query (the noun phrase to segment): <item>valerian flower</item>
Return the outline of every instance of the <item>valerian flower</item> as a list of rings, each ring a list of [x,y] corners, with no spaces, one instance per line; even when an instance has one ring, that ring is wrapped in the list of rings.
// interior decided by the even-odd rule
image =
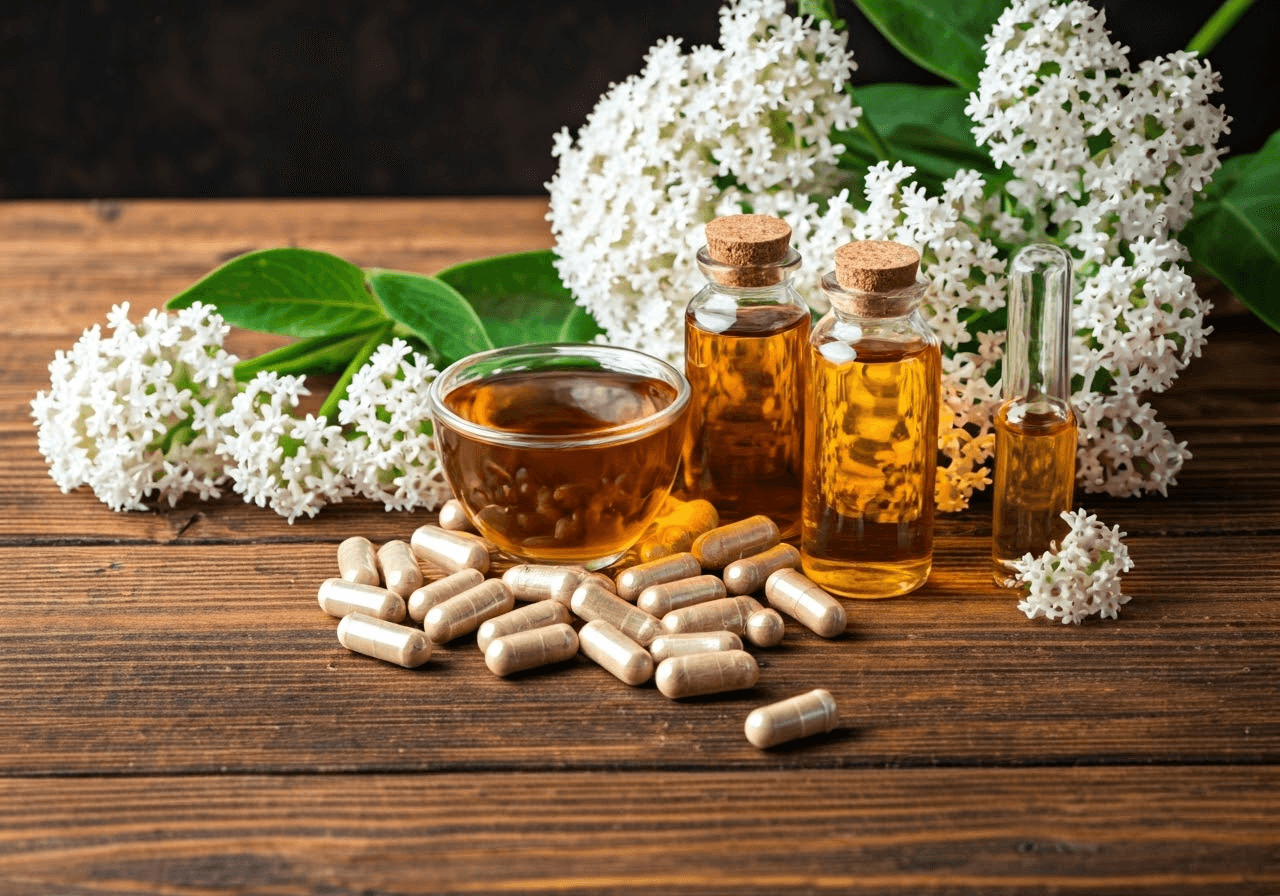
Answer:
[[[1122,593],[1120,576],[1134,567],[1122,539],[1125,534],[1116,527],[1108,527],[1082,509],[1061,514],[1071,528],[1060,543],[1038,557],[1029,553],[1012,562],[1015,572],[1012,585],[1026,589],[1026,596],[1017,606],[1031,619],[1040,618],[1078,624],[1090,615],[1116,619],[1121,606],[1131,599]]]

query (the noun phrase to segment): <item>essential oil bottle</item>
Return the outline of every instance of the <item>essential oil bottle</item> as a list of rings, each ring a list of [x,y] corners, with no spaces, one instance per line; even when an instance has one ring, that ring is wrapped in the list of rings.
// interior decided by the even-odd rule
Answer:
[[[784,534],[798,530],[800,518],[804,396],[803,365],[811,318],[808,307],[790,283],[802,260],[790,244],[791,228],[781,219],[763,215],[738,215],[714,219],[705,228],[707,242],[696,258],[709,283],[690,301],[685,314],[685,373],[691,387],[690,418],[682,455],[681,498],[706,500],[716,507],[724,524],[762,513],[776,521]]]
[[[801,554],[804,571],[810,579],[832,593],[853,598],[883,598],[907,593],[924,584],[931,570],[941,371],[940,347],[920,312],[926,282],[918,277],[919,253],[911,247],[889,241],[862,241],[842,245],[835,253],[836,270],[822,280],[832,310],[814,327],[809,348]]]
[[[1041,554],[1068,532],[1060,513],[1072,509],[1078,426],[1070,404],[1070,364],[1071,258],[1063,249],[1047,244],[1032,244],[1021,249],[1010,263],[1007,335],[1003,367],[1003,402],[995,416],[996,447],[993,498],[993,577],[999,585],[1009,585],[1014,572],[1011,563],[1027,553]]]

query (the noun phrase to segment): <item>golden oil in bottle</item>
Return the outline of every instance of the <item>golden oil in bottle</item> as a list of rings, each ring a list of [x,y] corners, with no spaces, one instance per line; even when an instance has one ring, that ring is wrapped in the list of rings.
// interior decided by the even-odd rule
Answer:
[[[837,249],[837,270],[822,281],[833,308],[816,326],[810,339],[806,417],[804,497],[801,549],[804,574],[828,591],[845,597],[874,598],[903,594],[922,586],[931,571],[941,365],[940,346],[919,312],[924,285],[917,277],[919,255],[909,247],[882,241],[863,241]]]

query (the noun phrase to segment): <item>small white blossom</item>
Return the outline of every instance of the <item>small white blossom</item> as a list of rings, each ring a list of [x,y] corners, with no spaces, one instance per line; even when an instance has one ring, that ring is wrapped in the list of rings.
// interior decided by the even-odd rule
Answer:
[[[85,484],[112,510],[141,510],[150,496],[174,504],[183,494],[194,493],[204,499],[218,496],[223,463],[215,451],[221,431],[218,415],[227,409],[237,387],[234,376],[235,357],[221,348],[228,328],[211,307],[197,303],[172,315],[153,308],[136,326],[128,318],[129,304],[115,306],[107,318],[112,333],[104,338],[98,325],[88,328],[70,351],[58,351],[50,365],[51,389],[37,393],[31,409],[38,427],[38,447],[48,463],[51,476],[64,493]]]
[[[272,509],[292,523],[300,515],[314,516],[323,505],[340,502],[352,492],[344,474],[350,449],[340,428],[310,414],[300,419],[293,414],[306,390],[303,378],[266,371],[256,375],[232,401],[231,409],[220,418],[226,433],[219,447],[228,462],[227,472],[233,481],[235,490],[247,501]]]
[[[1132,569],[1133,565],[1118,527],[1108,527],[1081,509],[1074,512],[1063,512],[1062,517],[1071,527],[1059,546],[1037,557],[1029,553],[1012,564],[1016,572],[1013,583],[1026,589],[1028,595],[1017,605],[1031,620],[1040,617],[1075,624],[1096,613],[1102,618],[1116,619],[1121,606],[1130,600],[1130,596],[1122,593],[1120,575]]]

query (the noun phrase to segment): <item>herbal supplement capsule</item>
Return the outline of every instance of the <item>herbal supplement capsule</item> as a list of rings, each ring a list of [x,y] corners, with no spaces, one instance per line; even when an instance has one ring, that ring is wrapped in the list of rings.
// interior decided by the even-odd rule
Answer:
[[[677,633],[711,631],[729,631],[740,636],[745,633],[748,618],[763,607],[749,595],[717,599],[671,611],[662,617],[662,627],[666,632]]]
[[[477,644],[482,652],[486,650],[492,641],[515,633],[571,621],[571,615],[566,605],[553,600],[544,600],[526,605],[487,620],[480,625],[477,631]]]
[[[525,601],[537,601],[550,600],[558,602],[567,607],[574,591],[582,581],[585,573],[581,567],[559,566],[549,566],[534,564],[519,564],[508,569],[501,577],[517,599]]]
[[[764,749],[793,740],[833,730],[838,722],[838,708],[832,695],[824,689],[815,690],[755,709],[748,716],[744,726],[747,739],[757,748]]]
[[[745,634],[748,641],[758,647],[773,647],[782,641],[785,633],[785,626],[784,621],[777,611],[770,609],[762,609],[752,613],[747,619]]]
[[[573,594],[570,605],[574,614],[587,621],[601,619],[608,622],[629,638],[646,647],[663,631],[661,623],[653,616],[631,605],[621,598],[610,593],[594,582],[586,582],[578,587]]]
[[[655,523],[653,531],[640,541],[636,547],[641,562],[648,562],[674,554],[687,552],[697,536],[717,527],[720,523],[719,515],[715,507],[708,501],[701,499],[683,502],[675,498],[669,498]]]
[[[414,590],[409,596],[407,606],[409,617],[415,622],[421,624],[430,609],[448,599],[477,586],[484,581],[484,574],[474,569],[464,569]]]
[[[431,608],[424,618],[424,629],[434,643],[444,643],[478,628],[484,621],[509,611],[514,607],[514,598],[506,584],[499,579],[489,579],[477,586],[451,598]]]
[[[488,642],[484,652],[486,665],[496,675],[505,676],[518,672],[567,660],[575,655],[579,648],[579,638],[573,627],[565,622],[511,633]],[[564,611],[563,605],[551,603],[556,607]]]
[[[628,601],[635,601],[644,589],[659,584],[698,576],[702,571],[702,567],[691,553],[683,552],[634,566],[620,572],[615,579],[617,595]]]
[[[656,663],[672,657],[700,653],[743,649],[742,639],[736,634],[728,631],[711,632],[672,633],[661,635],[650,644],[649,651]]]
[[[797,568],[801,561],[800,551],[791,545],[783,543],[777,545],[762,553],[734,561],[725,567],[722,576],[728,594],[747,594],[760,590],[771,573],[783,568]]]
[[[432,653],[432,643],[423,631],[360,613],[352,613],[342,618],[337,627],[337,636],[341,645],[349,650],[408,668],[414,668],[425,663]]]
[[[329,615],[340,618],[355,612],[394,622],[402,621],[405,616],[405,602],[400,596],[387,589],[372,585],[361,584],[338,578],[329,578],[320,585],[317,596],[320,608]]]
[[[725,583],[718,577],[713,575],[702,575],[651,586],[641,592],[636,602],[637,607],[659,618],[674,610],[725,597],[726,593]]]
[[[791,617],[822,637],[831,638],[837,637],[845,631],[847,621],[845,609],[841,603],[795,569],[784,569],[771,574],[765,584],[765,592],[771,607]]]
[[[589,580],[597,583],[607,591],[613,594],[617,594],[616,584],[612,578],[605,574],[600,572],[588,572],[583,577],[580,584]]]
[[[646,682],[653,674],[654,662],[648,651],[603,619],[595,619],[583,626],[579,633],[579,637],[582,653],[626,684],[634,686]]]
[[[455,498],[447,501],[441,507],[439,511],[439,527],[448,531],[460,531],[475,532],[474,527],[466,513],[461,502]]]
[[[666,696],[673,699],[750,688],[758,682],[759,669],[755,659],[743,650],[730,650],[722,652],[704,653],[669,658],[659,664],[654,676],[657,687]]]
[[[475,569],[483,573],[488,571],[490,563],[489,552],[478,538],[455,532],[449,532],[434,526],[421,526],[413,533],[411,539],[412,550],[417,557],[433,564],[450,573],[457,572],[465,568]]]
[[[353,536],[340,543],[337,550],[337,562],[341,578],[349,582],[365,585],[378,586],[381,582],[375,551],[370,541],[366,538],[359,536]]]
[[[377,552],[377,559],[385,587],[404,598],[423,584],[423,575],[413,552],[408,544],[399,540],[391,540],[382,545]]]
[[[773,521],[761,514],[707,532],[697,538],[690,551],[704,568],[720,569],[732,562],[764,551],[778,544],[780,539],[779,529]]]

